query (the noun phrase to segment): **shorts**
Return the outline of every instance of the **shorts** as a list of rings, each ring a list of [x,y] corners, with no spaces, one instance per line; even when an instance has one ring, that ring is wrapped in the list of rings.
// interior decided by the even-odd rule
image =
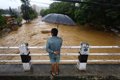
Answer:
[[[49,53],[50,62],[53,63],[59,63],[60,61],[60,55],[50,54]]]

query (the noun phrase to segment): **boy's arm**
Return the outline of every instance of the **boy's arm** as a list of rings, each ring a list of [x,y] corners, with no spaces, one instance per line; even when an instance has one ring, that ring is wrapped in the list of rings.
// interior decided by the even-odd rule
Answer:
[[[50,49],[50,46],[49,41],[47,41],[46,46],[46,51],[49,53],[54,53],[54,51]]]
[[[60,37],[61,41],[61,47],[63,43],[63,39],[61,38]]]

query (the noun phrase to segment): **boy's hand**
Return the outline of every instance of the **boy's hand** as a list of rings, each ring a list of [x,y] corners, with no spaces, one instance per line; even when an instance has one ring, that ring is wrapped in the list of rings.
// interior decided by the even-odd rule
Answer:
[[[59,54],[61,52],[59,51],[54,51],[54,54]]]

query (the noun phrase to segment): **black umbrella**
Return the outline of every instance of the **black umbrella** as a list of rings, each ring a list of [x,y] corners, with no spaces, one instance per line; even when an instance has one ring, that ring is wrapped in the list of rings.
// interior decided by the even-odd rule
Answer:
[[[59,24],[70,25],[75,25],[75,23],[71,18],[66,15],[62,14],[50,13],[52,14],[49,14],[43,17],[42,20],[43,21],[51,23]],[[58,25],[57,26],[58,28]]]

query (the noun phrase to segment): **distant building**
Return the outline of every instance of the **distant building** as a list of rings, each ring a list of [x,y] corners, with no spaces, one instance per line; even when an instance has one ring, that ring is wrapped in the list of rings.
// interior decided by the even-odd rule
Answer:
[[[11,15],[9,14],[2,14],[2,16],[7,17],[11,17]]]
[[[6,22],[9,26],[9,24],[13,24],[14,23],[14,19],[16,18],[14,18],[9,14],[2,14],[3,17],[5,17]]]
[[[20,14],[21,11],[21,6],[18,6],[18,9],[17,9]]]

